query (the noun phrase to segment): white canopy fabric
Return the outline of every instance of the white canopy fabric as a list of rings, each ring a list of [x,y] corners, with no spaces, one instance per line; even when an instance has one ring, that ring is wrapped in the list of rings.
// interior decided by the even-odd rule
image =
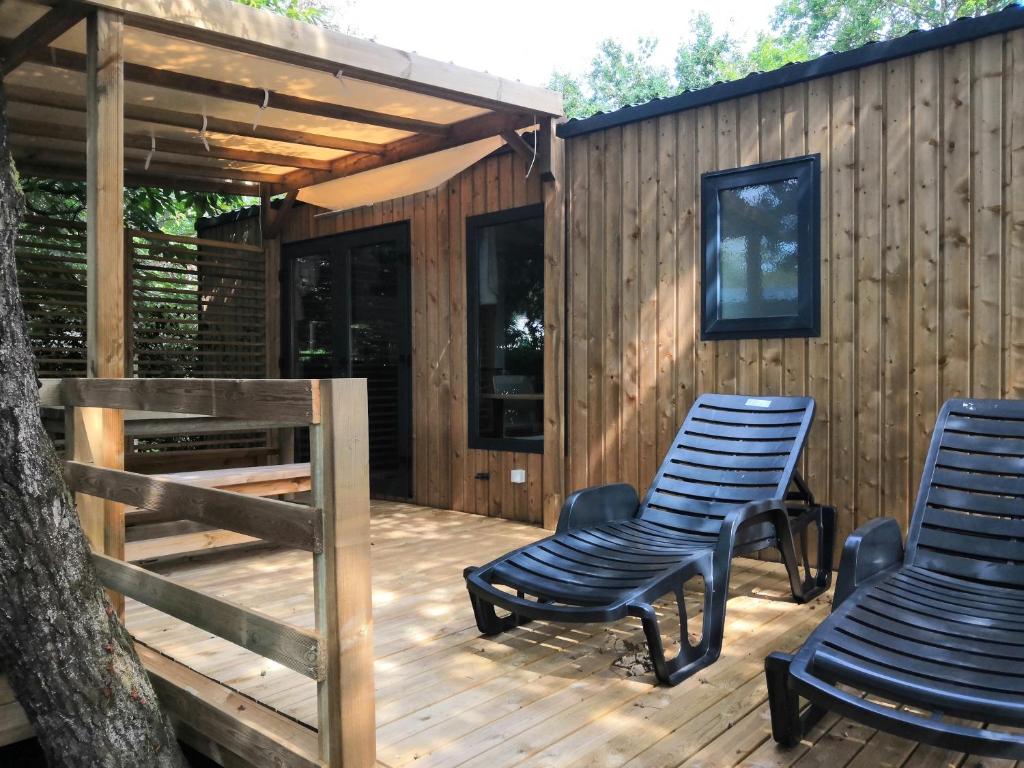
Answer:
[[[495,136],[485,139],[418,157],[307,187],[299,191],[297,200],[333,211],[343,211],[432,189],[469,167],[504,144],[504,138]]]

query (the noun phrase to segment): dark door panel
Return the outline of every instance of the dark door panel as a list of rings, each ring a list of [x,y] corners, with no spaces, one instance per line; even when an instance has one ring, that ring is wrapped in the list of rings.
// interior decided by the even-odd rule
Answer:
[[[411,418],[409,228],[405,222],[288,245],[284,251],[286,266],[284,286],[286,311],[284,335],[289,376],[298,377],[366,377],[368,390],[371,492],[377,497],[411,498]]]

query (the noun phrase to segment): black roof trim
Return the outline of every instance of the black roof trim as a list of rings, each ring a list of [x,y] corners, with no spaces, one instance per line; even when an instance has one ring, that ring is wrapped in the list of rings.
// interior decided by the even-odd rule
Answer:
[[[201,217],[197,219],[194,225],[197,231],[199,231],[233,222],[241,221],[249,219],[259,215],[261,207],[257,204],[240,208],[211,217]],[[276,207],[280,201],[273,201]]]
[[[685,92],[678,95],[580,119],[573,119],[558,126],[556,134],[564,139],[646,119],[762,92],[874,64],[1017,29],[1024,26],[1024,6],[1013,4],[1000,11],[980,17],[963,18],[941,27],[925,31],[914,31],[893,40],[870,43],[850,51],[827,54],[806,62],[788,64],[778,69],[761,73],[753,73],[739,80],[720,83],[698,90]]]

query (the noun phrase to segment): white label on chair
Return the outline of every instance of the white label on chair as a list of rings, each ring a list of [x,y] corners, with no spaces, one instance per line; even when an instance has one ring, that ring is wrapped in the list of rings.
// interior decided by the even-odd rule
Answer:
[[[755,407],[766,408],[771,406],[771,400],[752,398],[748,398],[745,403],[746,406]]]

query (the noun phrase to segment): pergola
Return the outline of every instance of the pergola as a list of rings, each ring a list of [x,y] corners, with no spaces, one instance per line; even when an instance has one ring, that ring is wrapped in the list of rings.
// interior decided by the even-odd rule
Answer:
[[[545,178],[552,179],[553,122],[563,110],[558,94],[291,20],[224,0],[61,0],[57,2],[8,0],[0,6],[0,66],[8,101],[10,142],[20,172],[44,177],[87,180],[88,373],[103,378],[125,376],[123,188],[134,185],[261,196],[264,203],[263,239],[268,261],[275,259],[274,239],[295,200],[309,194],[323,206],[321,191],[351,179],[342,200],[372,202],[431,187],[507,141],[516,152],[532,154]],[[118,420],[109,417],[100,446],[120,445]],[[538,139],[526,142],[519,133],[537,127]],[[275,207],[269,198],[286,195]]]

